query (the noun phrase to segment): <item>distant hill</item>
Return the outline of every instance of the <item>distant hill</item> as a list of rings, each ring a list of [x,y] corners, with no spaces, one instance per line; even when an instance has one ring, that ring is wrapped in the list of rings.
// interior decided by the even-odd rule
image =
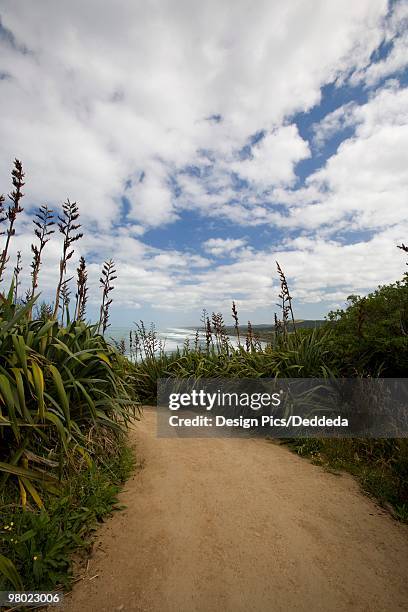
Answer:
[[[320,327],[327,322],[324,320],[295,320],[295,323],[298,328],[311,328]],[[274,331],[274,325],[268,324],[252,324],[253,329],[256,330],[258,329],[264,331]],[[292,323],[288,322],[289,329],[292,327]],[[246,329],[246,326],[239,326],[241,327]],[[227,326],[232,328],[234,326]]]
[[[327,322],[324,320],[295,320],[296,328],[316,328],[320,327]],[[274,330],[274,324],[252,324],[253,331],[260,333],[273,332]],[[246,333],[247,329],[247,325],[240,325],[239,328],[240,333]],[[226,326],[226,330],[230,333],[236,331],[233,325]],[[292,330],[292,323],[288,321],[288,327],[289,331]]]
[[[270,342],[275,329],[273,324],[252,324],[252,328],[254,332],[259,338],[261,341]],[[296,327],[299,329],[303,328],[308,329],[319,328],[327,322],[326,320],[295,320]],[[225,326],[227,334],[232,336],[236,334],[235,327],[232,325]],[[241,337],[244,338],[247,333],[247,325],[239,325],[239,332]],[[288,322],[288,328],[289,332],[293,330],[293,326],[291,322]],[[198,328],[190,327],[188,329],[195,330]],[[204,331],[202,326],[197,329]]]

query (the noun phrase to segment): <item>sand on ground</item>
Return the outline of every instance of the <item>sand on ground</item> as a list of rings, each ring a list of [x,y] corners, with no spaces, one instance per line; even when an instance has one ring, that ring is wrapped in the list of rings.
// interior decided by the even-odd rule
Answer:
[[[335,475],[290,452],[286,447],[259,439],[229,438],[157,438],[156,433],[156,412],[149,408],[131,432],[131,442],[142,465],[127,483],[120,497],[126,509],[113,515],[98,531],[93,554],[86,572],[66,598],[61,609],[68,612],[139,611],[160,612],[290,612],[295,611],[320,612],[393,612],[408,610],[408,530],[361,493],[357,483],[348,475]]]

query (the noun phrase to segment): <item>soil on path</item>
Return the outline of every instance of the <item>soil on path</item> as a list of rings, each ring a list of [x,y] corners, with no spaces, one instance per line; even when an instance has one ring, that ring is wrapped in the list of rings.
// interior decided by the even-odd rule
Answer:
[[[65,612],[145,611],[158,612],[290,612],[295,611],[320,612],[394,612],[408,610],[408,530],[385,513],[359,491],[357,483],[348,475],[336,476],[298,457],[284,447],[259,439],[218,439],[156,438],[156,415],[154,409],[146,409],[142,418],[130,435],[142,466],[128,482],[120,498],[127,509],[114,515],[99,529],[94,553],[84,578],[76,584],[62,607]]]

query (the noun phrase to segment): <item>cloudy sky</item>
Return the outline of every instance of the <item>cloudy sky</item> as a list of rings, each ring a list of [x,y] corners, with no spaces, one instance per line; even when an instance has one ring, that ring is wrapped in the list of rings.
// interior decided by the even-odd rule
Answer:
[[[343,304],[349,293],[362,293],[401,277],[406,263],[395,245],[408,240],[407,192],[408,182],[408,2],[379,0],[205,0],[59,0],[1,0],[0,11],[0,191],[10,192],[10,173],[14,157],[22,159],[26,173],[24,208],[13,250],[22,249],[25,279],[29,278],[32,215],[38,205],[46,203],[57,211],[66,198],[78,201],[85,236],[77,245],[75,257],[86,256],[92,290],[91,315],[97,312],[99,268],[104,259],[114,257],[118,272],[111,321],[125,324],[141,318],[161,324],[196,324],[203,307],[228,313],[234,297],[243,320],[271,322],[278,293],[275,259],[287,272],[298,318],[321,318],[330,308]],[[40,282],[43,298],[52,298],[61,246],[57,233],[48,245]]]

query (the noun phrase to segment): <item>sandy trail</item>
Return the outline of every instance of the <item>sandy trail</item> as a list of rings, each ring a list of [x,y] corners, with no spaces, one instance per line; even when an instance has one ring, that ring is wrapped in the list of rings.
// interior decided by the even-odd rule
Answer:
[[[98,532],[96,549],[85,578],[77,584],[61,609],[72,612],[137,611],[171,612],[278,611],[336,612],[345,611],[374,612],[408,610],[408,547],[407,528],[393,520],[362,494],[351,477],[330,474],[291,453],[286,448],[257,439],[157,439],[155,410],[147,409],[131,436],[139,457],[146,463],[127,484],[120,498],[128,509],[114,515]]]

